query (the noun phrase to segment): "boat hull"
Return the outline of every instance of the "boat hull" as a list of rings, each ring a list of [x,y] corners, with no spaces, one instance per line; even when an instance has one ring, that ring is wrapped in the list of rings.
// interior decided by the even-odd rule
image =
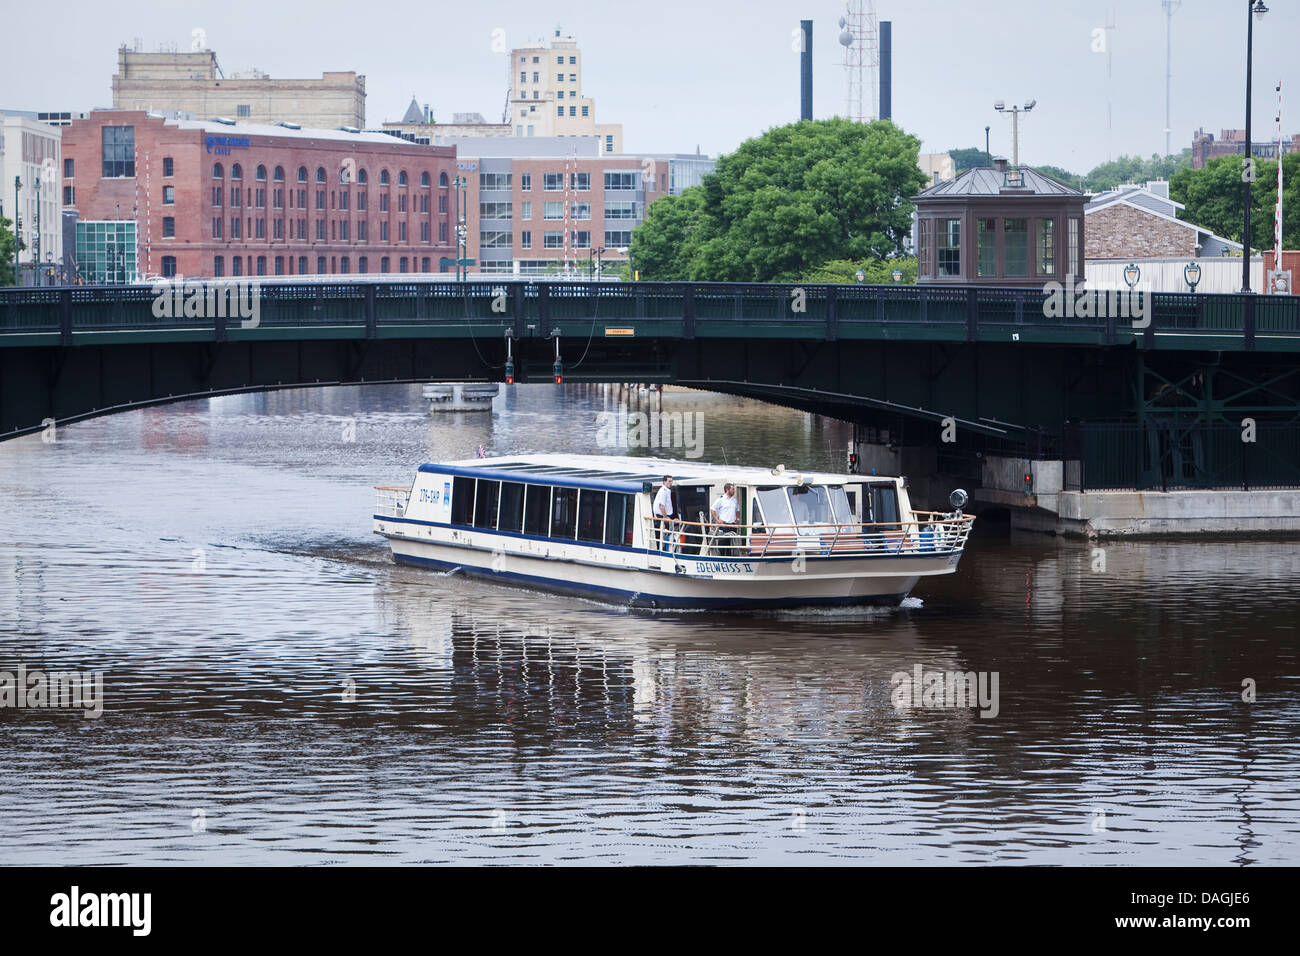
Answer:
[[[770,609],[843,606],[896,606],[908,596],[920,577],[953,572],[959,555],[944,553],[845,558],[807,559],[803,571],[793,571],[791,559],[728,559],[662,556],[663,569],[614,566],[567,560],[557,556],[540,557],[389,536],[394,558],[397,563],[441,570],[458,569],[467,576],[636,608],[674,610],[731,609]]]

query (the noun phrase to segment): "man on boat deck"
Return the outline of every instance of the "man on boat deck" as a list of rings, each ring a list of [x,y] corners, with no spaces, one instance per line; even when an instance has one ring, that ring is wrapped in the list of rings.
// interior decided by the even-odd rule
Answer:
[[[661,549],[668,550],[670,546],[670,537],[675,528],[672,488],[673,484],[673,477],[667,474],[663,479],[663,483],[654,500],[653,511],[656,526],[659,531],[660,545]]]
[[[728,483],[724,487],[723,494],[717,498],[711,507],[711,515],[714,523],[721,526],[718,531],[719,541],[714,550],[721,555],[734,557],[737,550],[737,528],[739,516],[739,504],[736,498],[734,484]]]

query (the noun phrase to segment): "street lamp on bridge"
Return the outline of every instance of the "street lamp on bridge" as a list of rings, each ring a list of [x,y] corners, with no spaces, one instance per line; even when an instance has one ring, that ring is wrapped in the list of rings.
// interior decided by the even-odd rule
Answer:
[[[1251,187],[1256,178],[1252,147],[1251,124],[1251,85],[1253,46],[1253,23],[1255,19],[1261,20],[1268,9],[1262,0],[1247,0],[1247,11],[1246,106],[1244,160],[1242,177],[1244,200],[1243,264],[1242,293],[1250,293],[1250,229]],[[1278,160],[1280,166],[1281,158],[1280,154]]]

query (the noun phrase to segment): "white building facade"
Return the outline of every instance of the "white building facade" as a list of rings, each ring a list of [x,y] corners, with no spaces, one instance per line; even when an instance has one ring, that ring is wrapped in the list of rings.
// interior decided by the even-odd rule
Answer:
[[[56,276],[63,259],[63,236],[62,207],[64,203],[60,127],[39,119],[37,113],[22,111],[0,111],[0,192],[5,218],[10,219],[21,240],[18,256],[22,284],[36,284],[36,262],[41,262],[45,272],[53,271]],[[43,276],[45,284],[52,284],[50,276]]]

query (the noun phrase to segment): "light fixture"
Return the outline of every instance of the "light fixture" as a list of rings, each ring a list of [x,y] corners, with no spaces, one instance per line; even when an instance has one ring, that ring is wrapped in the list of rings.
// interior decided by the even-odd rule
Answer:
[[[1201,278],[1201,269],[1198,263],[1190,260],[1184,268],[1184,275],[1190,291],[1194,293]]]
[[[1036,99],[1030,99],[1024,106],[1025,111],[1032,110],[1036,105]]]
[[[866,276],[864,271],[860,267],[856,273],[856,281],[860,284],[864,283]]]
[[[998,111],[1005,111],[1005,105],[1004,101],[999,99],[994,102],[994,109]]]
[[[892,278],[894,283],[901,283],[903,276],[902,270],[895,268],[892,273]]]
[[[1268,8],[1263,2],[1263,0],[1256,0],[1256,1],[1252,9],[1255,15],[1257,21],[1262,21],[1264,14],[1268,12]]]
[[[1123,269],[1123,277],[1130,290],[1134,289],[1140,279],[1141,274],[1139,266],[1135,263],[1131,262]]]

